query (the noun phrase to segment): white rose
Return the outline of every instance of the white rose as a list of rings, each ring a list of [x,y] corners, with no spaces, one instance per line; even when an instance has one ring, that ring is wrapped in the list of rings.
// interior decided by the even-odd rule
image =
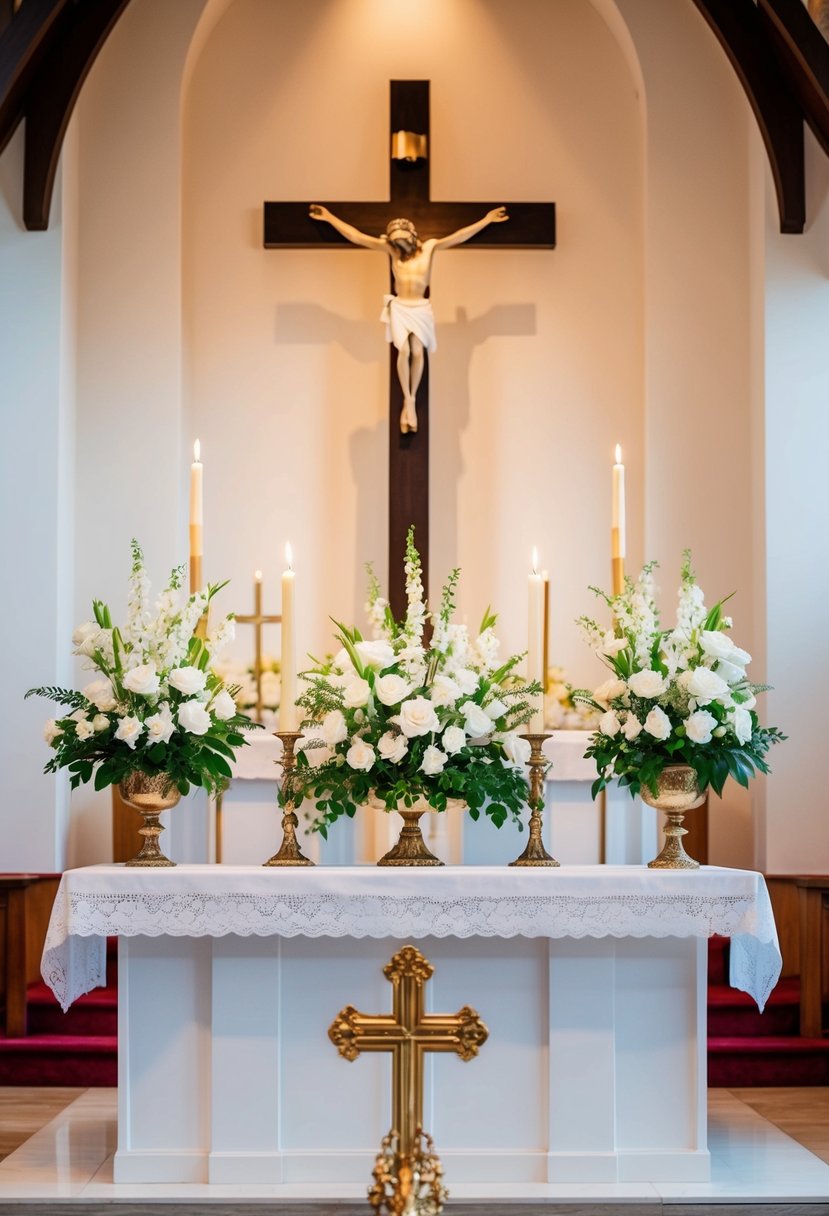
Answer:
[[[56,738],[63,732],[63,728],[61,724],[54,719],[48,719],[44,726],[43,736],[46,743],[51,746]]]
[[[614,657],[622,651],[628,648],[629,644],[627,638],[617,638],[611,629],[605,633],[599,653],[609,657]]]
[[[711,713],[705,710],[697,710],[685,720],[686,737],[692,742],[698,744],[707,744],[711,740],[713,731],[718,725],[717,720]]]
[[[397,720],[403,733],[408,738],[425,735],[440,729],[440,725],[432,702],[424,697],[416,697],[402,702]]]
[[[123,679],[123,685],[125,689],[138,695],[153,696],[159,691],[159,677],[154,663],[137,666],[127,672]]]
[[[719,630],[702,630],[699,636],[700,645],[703,651],[708,657],[716,660],[721,659],[728,659],[731,655],[735,648],[733,641],[723,632]]]
[[[217,720],[222,721],[226,721],[232,718],[236,712],[236,705],[232,697],[226,688],[222,688],[214,698],[212,704],[212,711]]]
[[[344,690],[344,703],[347,708],[357,709],[366,706],[368,702],[370,694],[370,687],[367,681],[358,677],[348,683]]]
[[[593,693],[593,699],[600,704],[607,706],[609,702],[623,695],[627,688],[626,682],[615,677],[611,677],[598,687]],[[562,690],[566,695],[566,687],[562,685]]]
[[[388,706],[398,705],[411,691],[410,684],[398,674],[390,673],[376,678],[374,687],[375,695],[382,704]]]
[[[473,738],[480,738],[489,734],[492,729],[492,722],[487,713],[475,701],[466,701],[460,706],[460,710],[464,717],[464,725],[467,735]]]
[[[466,744],[466,733],[462,728],[456,725],[450,725],[444,731],[442,737],[442,742],[444,750],[450,755],[455,754],[463,748]]]
[[[749,710],[756,708],[757,700],[756,696],[752,693],[747,696],[742,702],[742,708]]]
[[[448,758],[446,754],[434,745],[430,745],[425,749],[420,769],[426,776],[433,776],[442,772]]]
[[[76,736],[81,741],[85,741],[94,735],[94,727],[92,723],[88,718],[84,717],[76,722]]]
[[[747,708],[743,707],[736,707],[731,716],[731,722],[736,736],[741,745],[749,742],[752,736],[753,730],[753,723],[751,714]]]
[[[441,673],[436,675],[430,690],[431,700],[435,706],[453,706],[462,694],[459,684],[451,677]]]
[[[523,766],[529,761],[531,753],[531,747],[529,742],[514,732],[508,732],[502,736],[500,740],[507,759],[515,766]]]
[[[683,672],[678,681],[692,697],[696,699],[698,705],[703,706],[720,697],[727,695],[729,691],[728,686],[723,678],[706,667],[700,667]]]
[[[598,725],[601,733],[609,737],[615,736],[619,731],[621,727],[620,721],[617,715],[613,710],[609,710],[600,717]]]
[[[136,716],[125,716],[119,720],[119,724],[114,736],[114,738],[124,742],[133,750],[137,742],[144,729],[143,723]]]
[[[645,731],[657,740],[664,741],[670,736],[672,730],[670,720],[663,710],[658,707],[654,707],[650,712],[645,720],[644,727]]]
[[[643,698],[652,698],[660,696],[666,689],[667,685],[665,678],[659,672],[648,669],[633,674],[628,680],[628,687],[635,696]]]
[[[486,714],[493,722],[504,715],[507,711],[507,705],[501,700],[496,698],[488,703],[484,708]]]
[[[80,653],[90,655],[95,648],[93,644],[91,649],[84,649],[88,643],[94,643],[101,631],[101,629],[97,622],[92,621],[88,621],[83,623],[73,631],[72,638],[73,645],[78,648]]]
[[[104,678],[93,681],[82,690],[83,696],[100,711],[105,712],[113,710],[116,706],[112,685],[109,679]]]
[[[745,668],[729,661],[721,660],[716,663],[716,674],[726,681],[728,685],[732,686],[738,684],[746,678]]]
[[[344,716],[340,710],[332,710],[325,714],[321,724],[321,735],[327,747],[334,747],[347,738],[348,732]]]
[[[378,740],[377,749],[381,758],[396,764],[402,761],[408,751],[408,742],[405,736],[388,730]]]
[[[452,673],[452,678],[457,685],[461,695],[470,696],[477,690],[479,683],[479,677],[476,672],[468,668],[460,668]]]
[[[627,740],[632,742],[638,737],[642,730],[642,724],[634,714],[629,713],[622,728],[622,732]]]
[[[385,668],[393,664],[395,659],[394,651],[391,645],[386,641],[380,639],[356,642],[355,649],[363,665],[378,670]]]
[[[202,703],[195,700],[189,700],[180,705],[178,709],[178,721],[183,730],[195,735],[203,735],[210,729],[211,723],[210,715]]]
[[[165,703],[160,707],[157,713],[147,718],[145,723],[150,743],[167,743],[175,730],[175,726],[169,705]]]
[[[361,738],[355,737],[346,754],[346,760],[349,766],[358,771],[369,771],[373,765],[376,757],[374,749]]]
[[[345,648],[342,648],[335,656],[331,665],[340,672],[353,673],[355,669],[349,653]]]
[[[109,728],[110,722],[109,718],[104,713],[99,713],[94,716],[92,720],[92,725],[95,732],[99,733]]]
[[[207,677],[205,672],[193,666],[182,666],[171,671],[168,680],[170,686],[185,696],[191,696],[202,691],[205,687]]]

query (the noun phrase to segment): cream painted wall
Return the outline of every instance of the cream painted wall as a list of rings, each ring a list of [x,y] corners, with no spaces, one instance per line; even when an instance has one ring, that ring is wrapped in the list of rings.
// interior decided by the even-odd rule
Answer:
[[[641,559],[643,343],[642,114],[628,67],[604,24],[591,7],[575,0],[468,0],[421,4],[400,37],[402,6],[377,0],[236,0],[216,26],[193,70],[185,104],[184,285],[189,433],[202,439],[205,455],[208,571],[234,578],[234,604],[246,607],[253,568],[266,570],[266,598],[274,610],[283,540],[293,539],[306,611],[301,642],[316,653],[329,644],[328,615],[362,619],[365,560],[386,574],[387,350],[378,316],[389,277],[384,257],[360,251],[262,251],[261,212],[263,199],[383,198],[387,191],[388,80],[425,77],[432,81],[432,197],[558,201],[559,248],[553,253],[457,250],[438,255],[433,285],[440,348],[431,362],[433,589],[453,565],[464,567],[460,609],[476,621],[488,602],[500,608],[506,646],[525,646],[527,576],[531,547],[536,544],[553,576],[552,652],[581,682],[593,678],[599,667],[583,650],[572,621],[585,608],[587,583],[607,581],[611,458],[615,441],[623,442],[630,472],[630,543],[632,560]]]

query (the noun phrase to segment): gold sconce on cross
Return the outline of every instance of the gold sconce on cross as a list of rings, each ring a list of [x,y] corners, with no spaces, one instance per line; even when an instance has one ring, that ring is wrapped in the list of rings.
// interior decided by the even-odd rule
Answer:
[[[261,723],[263,706],[262,693],[262,677],[263,673],[262,654],[262,640],[263,626],[267,624],[280,624],[282,620],[282,615],[264,615],[262,609],[262,571],[256,570],[254,578],[254,614],[235,615],[235,621],[239,624],[248,624],[254,627],[255,654],[254,663],[254,675],[256,690],[255,720]]]

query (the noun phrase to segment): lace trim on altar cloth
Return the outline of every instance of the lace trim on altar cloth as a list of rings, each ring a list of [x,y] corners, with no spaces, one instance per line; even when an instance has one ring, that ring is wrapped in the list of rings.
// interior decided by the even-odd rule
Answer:
[[[649,894],[578,896],[564,894],[468,897],[315,894],[189,893],[120,892],[116,894],[58,893],[42,959],[42,975],[65,1011],[79,996],[105,982],[105,939],[109,936],[271,936],[404,938],[443,937],[545,937],[549,938],[708,937],[715,934],[731,937],[731,984],[753,996],[761,1011],[780,974],[781,960],[770,903],[746,894],[721,895]]]

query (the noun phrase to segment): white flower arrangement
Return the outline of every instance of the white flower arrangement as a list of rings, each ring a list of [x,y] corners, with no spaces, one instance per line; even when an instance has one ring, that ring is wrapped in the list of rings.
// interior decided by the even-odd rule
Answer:
[[[477,637],[471,638],[466,627],[452,620],[459,570],[453,571],[443,589],[440,611],[434,616],[431,643],[425,643],[425,628],[430,615],[424,601],[420,560],[410,528],[406,553],[407,612],[404,622],[395,622],[370,567],[368,614],[374,636],[365,640],[358,631],[338,624],[339,653],[303,675],[309,686],[298,702],[308,713],[304,742],[296,770],[303,795],[315,798],[319,814],[312,826],[325,837],[329,825],[376,797],[390,811],[424,797],[436,811],[445,811],[449,798],[465,801],[474,820],[484,811],[499,828],[510,814],[517,824],[528,794],[524,766],[529,757],[529,745],[517,732],[532,716],[531,698],[540,694],[541,686],[518,679],[513,671],[523,656],[517,655],[499,665],[494,616],[487,610]]]
[[[233,687],[235,704],[240,712],[247,713],[256,709],[257,701],[256,669],[253,663],[247,664],[229,659],[223,659],[214,664],[214,670],[226,684]],[[261,724],[266,731],[274,732],[278,725],[278,713],[281,696],[281,667],[278,659],[270,655],[263,655],[261,662],[261,682],[262,704]]]
[[[96,790],[120,782],[131,772],[167,773],[182,795],[194,784],[215,791],[232,775],[228,762],[246,741],[240,732],[256,725],[237,711],[234,692],[210,667],[219,652],[234,638],[233,616],[225,617],[205,641],[196,632],[213,596],[226,584],[216,584],[182,601],[183,566],[174,570],[153,611],[141,547],[133,540],[127,619],[123,629],[113,625],[109,608],[101,601],[93,601],[94,620],[83,623],[73,633],[74,654],[85,658],[85,666],[99,675],[80,691],[53,687],[31,688],[25,696],[42,695],[73,710],[68,716],[47,721],[43,736],[55,752],[44,768],[47,773],[69,768],[72,788],[93,778]]]
[[[686,550],[683,560],[676,626],[665,631],[659,627],[653,573],[656,563],[646,564],[635,584],[627,578],[624,593],[611,597],[597,588],[590,589],[605,600],[612,614],[613,628],[606,630],[592,618],[582,617],[579,623],[586,641],[610,670],[610,677],[591,693],[581,689],[572,695],[600,715],[586,755],[596,760],[599,776],[593,787],[594,796],[615,778],[635,795],[644,784],[656,794],[658,777],[667,764],[687,764],[695,770],[701,789],[712,788],[720,795],[729,776],[745,787],[756,772],[769,772],[765,757],[770,747],[785,738],[777,728],[761,726],[755,710],[757,694],[769,686],[752,683],[745,674],[752,656],[730,639],[731,619],[723,614],[723,600],[708,611]]]

